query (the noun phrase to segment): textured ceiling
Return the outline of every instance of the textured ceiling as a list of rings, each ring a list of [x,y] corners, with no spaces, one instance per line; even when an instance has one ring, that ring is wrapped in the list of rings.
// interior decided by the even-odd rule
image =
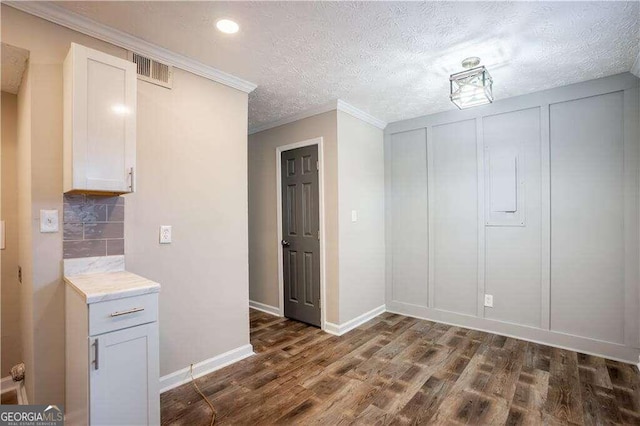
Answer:
[[[258,84],[258,88],[250,95],[249,112],[250,128],[281,119],[339,98],[387,122],[455,108],[448,100],[448,74],[461,70],[460,61],[468,56],[480,56],[494,78],[494,96],[499,99],[628,71],[634,62],[639,50],[639,2],[633,2],[300,2],[64,2],[58,4],[100,22]],[[224,16],[240,23],[240,33],[231,36],[217,32],[214,23]]]
[[[3,43],[1,45],[1,90],[8,93],[17,94],[19,89],[29,56],[29,51]]]

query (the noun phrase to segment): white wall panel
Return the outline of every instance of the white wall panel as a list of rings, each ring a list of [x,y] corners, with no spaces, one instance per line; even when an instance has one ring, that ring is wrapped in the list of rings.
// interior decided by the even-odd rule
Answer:
[[[477,315],[478,251],[478,208],[476,124],[474,119],[432,127],[433,175],[433,181],[429,189],[434,191],[433,219],[434,223],[432,240],[434,252],[434,308],[470,315]]]

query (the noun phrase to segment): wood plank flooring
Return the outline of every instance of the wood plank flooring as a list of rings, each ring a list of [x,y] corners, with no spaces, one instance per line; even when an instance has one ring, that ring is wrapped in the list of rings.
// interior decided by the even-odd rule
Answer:
[[[510,425],[561,424],[640,424],[640,374],[635,366],[578,353],[482,332],[385,313],[341,337],[329,335],[314,327],[251,310],[251,341],[257,355],[198,379],[201,390],[210,398],[218,413],[216,425],[311,424],[338,425],[357,424],[506,424]],[[166,425],[209,425],[210,409],[189,383],[161,395],[162,423]]]

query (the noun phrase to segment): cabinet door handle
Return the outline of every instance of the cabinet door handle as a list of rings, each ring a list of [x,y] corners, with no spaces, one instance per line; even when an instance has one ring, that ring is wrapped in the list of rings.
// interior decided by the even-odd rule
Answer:
[[[134,167],[130,167],[128,175],[130,180],[129,189],[131,192],[134,192]]]
[[[120,311],[114,312],[109,315],[112,317],[117,317],[119,316],[131,314],[139,312],[144,311],[144,308],[142,307],[139,307],[131,309],[124,311]]]
[[[94,345],[95,350],[94,355],[94,360],[93,362],[95,366],[95,370],[98,370],[99,368],[99,340],[96,338],[93,345]]]

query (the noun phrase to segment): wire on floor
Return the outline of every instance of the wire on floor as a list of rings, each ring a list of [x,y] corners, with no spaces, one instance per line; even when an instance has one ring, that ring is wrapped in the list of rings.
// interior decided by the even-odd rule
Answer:
[[[213,405],[210,401],[202,392],[199,388],[194,378],[193,373],[193,364],[190,364],[190,373],[192,381],[193,386],[200,395],[207,403],[211,409],[212,413],[212,416],[210,426],[212,426],[215,424],[216,416],[216,411]]]

